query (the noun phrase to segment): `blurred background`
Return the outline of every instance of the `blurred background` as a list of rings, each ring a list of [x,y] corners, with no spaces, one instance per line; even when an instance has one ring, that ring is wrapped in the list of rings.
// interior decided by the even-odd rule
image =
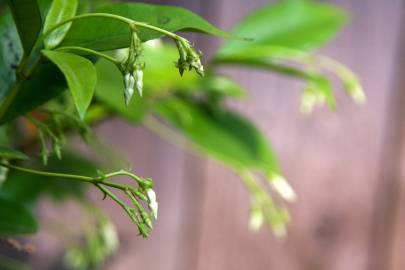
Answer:
[[[276,152],[283,171],[298,195],[299,201],[290,205],[292,221],[286,239],[277,239],[266,227],[255,234],[248,230],[249,210],[249,198],[238,177],[217,163],[187,154],[164,141],[143,127],[133,127],[121,120],[112,120],[97,126],[96,130],[105,141],[126,155],[137,173],[154,179],[159,200],[159,218],[150,238],[146,239],[137,236],[133,225],[118,206],[107,200],[101,202],[99,191],[89,192],[96,203],[104,208],[117,226],[121,244],[118,252],[107,263],[103,269],[112,270],[141,269],[146,270],[233,269],[319,270],[405,269],[405,188],[405,156],[402,150],[405,142],[405,2],[400,0],[328,0],[353,14],[350,23],[322,53],[344,63],[359,75],[367,96],[367,103],[359,107],[347,99],[342,92],[337,91],[337,111],[331,112],[325,108],[315,110],[311,116],[302,115],[299,110],[300,84],[267,72],[238,69],[223,70],[248,90],[248,99],[232,105],[253,120],[268,137]],[[145,1],[182,6],[201,15],[224,30],[231,30],[233,25],[250,11],[269,2],[264,0],[182,0],[165,1]],[[36,247],[36,252],[28,259],[35,269],[60,269],[65,244],[69,241],[50,232],[50,224],[42,227],[38,235],[29,239]],[[74,205],[67,204],[52,206],[46,200],[40,205],[39,216],[53,218],[73,228],[81,218]],[[209,59],[211,52],[219,46],[221,40],[200,35],[190,36]]]

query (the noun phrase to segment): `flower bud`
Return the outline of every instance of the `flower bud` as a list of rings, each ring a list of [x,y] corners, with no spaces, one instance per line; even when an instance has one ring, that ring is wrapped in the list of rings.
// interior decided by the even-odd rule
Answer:
[[[142,97],[143,91],[143,70],[141,68],[137,68],[135,72],[134,71],[135,83],[135,87],[140,97]]]
[[[249,226],[250,230],[254,231],[258,231],[260,229],[264,222],[264,215],[262,209],[259,208],[259,207],[255,207],[251,209]]]
[[[148,199],[149,203],[148,205],[155,219],[157,219],[158,209],[158,204],[156,198],[156,194],[153,189],[148,189],[147,192]]]
[[[135,80],[134,76],[130,73],[126,73],[124,77],[124,87],[125,85],[124,94],[125,102],[126,106],[128,106],[134,92]]]
[[[288,183],[284,177],[278,174],[274,174],[270,179],[270,183],[273,189],[284,199],[288,202],[292,202],[296,200],[298,198],[297,197],[294,191]]]

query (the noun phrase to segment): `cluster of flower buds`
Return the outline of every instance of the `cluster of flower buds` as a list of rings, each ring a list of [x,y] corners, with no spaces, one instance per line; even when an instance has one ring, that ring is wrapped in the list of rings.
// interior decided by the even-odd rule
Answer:
[[[156,198],[156,194],[153,189],[153,184],[152,180],[138,177],[136,179],[140,188],[133,189],[129,189],[125,191],[128,196],[134,204],[135,208],[127,206],[124,208],[132,220],[137,226],[139,231],[139,234],[145,237],[149,236],[151,228],[153,230],[153,225],[152,220],[157,218],[158,204]],[[148,203],[149,212],[144,209],[142,205],[138,202],[137,198],[142,201]]]
[[[124,93],[125,103],[127,107],[133,95],[135,88],[141,97],[142,96],[143,88],[143,70],[146,64],[140,60],[142,52],[142,48],[141,41],[137,35],[135,30],[132,30],[131,41],[128,56],[120,63],[119,68],[123,75],[124,79]]]
[[[156,194],[154,190],[153,189],[153,184],[152,180],[147,178],[148,179],[141,179],[143,180],[138,182],[138,183],[140,186],[140,187],[146,195],[148,204],[148,206],[155,220],[156,218],[157,220],[158,210],[158,204],[156,198]]]
[[[174,39],[179,52],[179,58],[175,66],[179,69],[180,75],[183,75],[184,71],[194,69],[200,76],[204,76],[204,69],[202,64],[200,58],[202,54],[201,51],[196,51],[192,46],[189,41],[183,38],[179,37],[178,37]]]

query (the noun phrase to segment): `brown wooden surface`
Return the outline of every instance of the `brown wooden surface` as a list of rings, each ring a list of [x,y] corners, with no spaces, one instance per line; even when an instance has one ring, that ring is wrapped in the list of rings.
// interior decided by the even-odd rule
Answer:
[[[144,240],[135,235],[133,226],[117,206],[108,202],[101,202],[119,228],[122,244],[119,254],[110,261],[105,269],[114,270],[140,269],[147,270],[243,270],[247,269],[262,270],[334,270],[405,269],[405,207],[404,172],[400,179],[396,171],[390,183],[385,184],[384,162],[393,157],[386,148],[388,130],[392,125],[392,111],[389,106],[394,90],[404,86],[403,80],[398,83],[395,77],[405,75],[397,71],[398,58],[405,59],[404,50],[399,48],[399,36],[401,23],[400,17],[405,15],[403,0],[335,0],[334,3],[352,12],[352,22],[332,44],[321,52],[346,64],[360,76],[368,98],[367,104],[358,108],[337,88],[338,109],[335,113],[322,109],[307,117],[301,115],[298,109],[301,84],[260,71],[226,70],[250,92],[248,100],[232,105],[253,119],[271,141],[284,171],[298,194],[300,201],[290,206],[292,221],[287,240],[277,240],[266,228],[255,234],[248,231],[249,198],[237,176],[216,163],[187,155],[158,138],[144,128],[135,128],[116,120],[99,127],[107,141],[128,155],[136,172],[154,178],[159,196],[159,219],[150,239]],[[179,4],[202,14],[226,30],[245,14],[267,2],[263,0],[238,0],[182,1],[154,1]],[[390,203],[379,204],[379,200],[390,200],[389,188],[395,187],[398,180],[402,179],[398,189],[398,198],[395,210],[390,210]],[[217,43],[204,41],[202,49],[209,52]],[[390,221],[392,215],[398,218]]]

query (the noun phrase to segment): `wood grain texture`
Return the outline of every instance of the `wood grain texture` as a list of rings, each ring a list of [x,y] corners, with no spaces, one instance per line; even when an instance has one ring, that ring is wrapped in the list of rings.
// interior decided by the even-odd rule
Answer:
[[[312,269],[366,269],[368,265],[375,200],[375,196],[378,180],[379,163],[385,124],[387,120],[387,105],[391,84],[399,22],[399,1],[334,1],[338,5],[352,11],[354,19],[349,27],[323,53],[345,63],[359,74],[367,93],[369,103],[362,107],[355,106],[338,90],[338,112],[317,111],[310,117],[302,117],[297,110],[300,85],[262,72],[242,71],[229,71],[232,75],[250,91],[250,97],[247,103],[234,105],[248,115],[261,127],[272,141],[286,175],[296,189],[300,199],[298,203],[291,206],[292,222],[288,239],[280,242],[265,230],[253,235],[247,230],[248,210],[248,198],[237,177],[215,164],[210,163],[206,175],[205,198],[203,208],[203,220],[198,251],[199,259],[195,269]],[[225,29],[248,11],[261,5],[267,1],[247,1],[223,0],[221,26]]]

